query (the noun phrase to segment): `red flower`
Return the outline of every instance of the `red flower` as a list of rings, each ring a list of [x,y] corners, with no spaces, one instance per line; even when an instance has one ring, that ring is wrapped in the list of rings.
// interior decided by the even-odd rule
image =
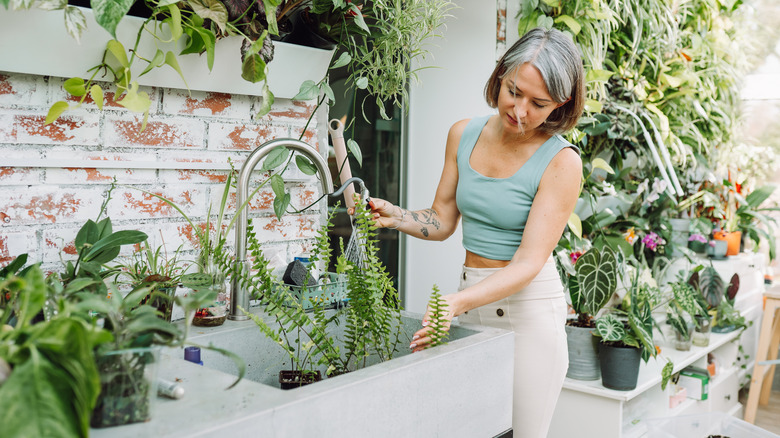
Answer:
[[[576,262],[583,253],[580,251],[577,251],[570,253],[570,257],[572,264],[575,264]]]

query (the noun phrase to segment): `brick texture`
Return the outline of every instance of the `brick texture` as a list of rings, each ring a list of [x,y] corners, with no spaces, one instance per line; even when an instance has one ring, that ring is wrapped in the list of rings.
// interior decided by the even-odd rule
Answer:
[[[163,245],[170,258],[178,253],[183,260],[194,260],[197,242],[195,227],[206,227],[208,207],[212,205],[211,228],[216,226],[219,203],[229,170],[228,160],[239,169],[250,152],[269,140],[282,137],[298,137],[304,132],[303,140],[319,149],[325,137],[320,119],[327,114],[321,111],[303,131],[315,105],[278,99],[269,115],[257,118],[258,97],[146,87],[152,102],[147,128],[141,133],[142,116],[129,111],[117,104],[108,88],[104,88],[105,100],[102,112],[88,96],[79,108],[70,110],[52,124],[44,124],[49,105],[64,99],[74,107],[79,101],[63,91],[61,78],[0,72],[0,248],[0,267],[25,251],[48,271],[61,270],[61,261],[76,258],[73,240],[80,227],[89,219],[96,219],[113,181],[117,183],[103,217],[110,216],[115,230],[134,229],[146,232],[151,248]],[[249,209],[257,234],[274,268],[282,270],[293,257],[311,249],[318,228],[324,219],[325,205],[321,202],[304,212],[290,213],[278,221],[273,212],[273,191],[265,185],[251,201]],[[303,174],[293,165],[285,174],[286,186],[292,196],[290,211],[303,209],[321,196],[319,179]],[[235,193],[231,192],[224,226],[233,218],[236,206]],[[175,208],[146,192],[157,194],[172,200],[191,220],[192,225]],[[256,182],[265,180],[270,175],[257,171],[252,179]],[[129,256],[135,248],[123,249],[122,256]],[[228,242],[233,245],[233,230],[228,233]]]

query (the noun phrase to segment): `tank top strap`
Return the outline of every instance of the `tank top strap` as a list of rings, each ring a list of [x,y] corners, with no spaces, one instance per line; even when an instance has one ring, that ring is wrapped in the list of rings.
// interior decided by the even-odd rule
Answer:
[[[486,116],[476,117],[470,120],[465,127],[460,140],[457,155],[457,160],[459,164],[464,164],[461,160],[465,158],[467,163],[473,149],[484,127],[491,116],[490,114]]]

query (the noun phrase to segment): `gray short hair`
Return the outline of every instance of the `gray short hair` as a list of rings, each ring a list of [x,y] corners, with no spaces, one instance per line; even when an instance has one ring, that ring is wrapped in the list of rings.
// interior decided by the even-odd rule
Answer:
[[[550,134],[558,134],[572,129],[576,124],[583,111],[585,99],[584,71],[580,52],[570,37],[555,29],[534,28],[528,32],[519,40],[502,56],[486,84],[484,92],[487,103],[493,108],[497,107],[501,82],[506,75],[525,63],[529,63],[537,68],[541,74],[550,95],[557,104],[569,100],[565,104],[554,110],[539,129]]]

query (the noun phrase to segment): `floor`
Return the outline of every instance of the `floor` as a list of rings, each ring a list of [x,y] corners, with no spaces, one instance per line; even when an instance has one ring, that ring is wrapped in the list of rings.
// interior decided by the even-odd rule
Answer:
[[[759,405],[756,416],[755,425],[761,428],[774,433],[780,435],[780,390],[774,390],[771,392],[769,404],[765,406]],[[746,402],[746,394],[744,394],[745,400],[740,399],[744,406]]]

